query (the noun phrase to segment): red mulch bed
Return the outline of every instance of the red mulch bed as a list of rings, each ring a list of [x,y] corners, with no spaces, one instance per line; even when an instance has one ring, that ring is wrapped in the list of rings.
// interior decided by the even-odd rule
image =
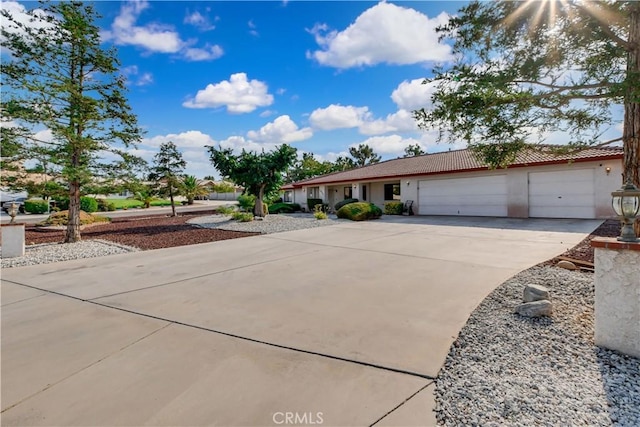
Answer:
[[[252,236],[260,233],[251,233],[202,228],[185,223],[194,216],[210,215],[216,211],[201,211],[190,213],[184,213],[176,217],[162,215],[139,217],[116,218],[109,223],[100,223],[85,227],[81,231],[82,240],[100,239],[134,247],[144,250],[156,249],[188,245]],[[64,230],[53,230],[35,226],[27,226],[25,230],[25,240],[27,244],[62,242],[64,238]]]
[[[621,224],[619,220],[611,219],[607,220],[582,241],[575,246],[564,253],[560,255],[566,257],[578,260],[593,263],[594,261],[594,248],[591,247],[590,242],[595,237],[616,237],[620,235],[621,228]],[[555,265],[559,260],[558,258],[554,258],[542,264],[545,265]]]

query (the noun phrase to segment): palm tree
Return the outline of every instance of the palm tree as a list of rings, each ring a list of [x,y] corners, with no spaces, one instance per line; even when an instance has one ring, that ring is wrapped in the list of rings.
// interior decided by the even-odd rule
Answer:
[[[187,202],[189,205],[193,204],[194,199],[199,196],[203,196],[209,194],[209,189],[199,180],[195,176],[191,175],[185,175],[182,182],[182,189],[183,195],[187,198]]]
[[[144,208],[148,208],[150,207],[150,203],[156,199],[156,198],[152,193],[151,191],[147,190],[139,190],[141,191],[137,191],[134,195],[134,199],[143,203]]]

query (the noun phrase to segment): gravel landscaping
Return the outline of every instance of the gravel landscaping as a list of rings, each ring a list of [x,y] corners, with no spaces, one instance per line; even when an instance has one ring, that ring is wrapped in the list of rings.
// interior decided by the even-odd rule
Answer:
[[[315,218],[310,214],[279,214],[277,215],[269,215],[261,220],[256,220],[249,222],[240,222],[232,220],[230,216],[220,215],[201,216],[189,220],[188,223],[205,228],[218,229],[230,231],[251,232],[267,234],[326,226],[333,225],[340,221],[344,221],[331,216],[327,219],[323,220],[319,220]]]
[[[545,425],[640,426],[640,360],[594,346],[593,339],[594,278],[592,273],[572,271],[546,266],[538,266],[520,273],[497,288],[475,310],[453,345],[436,382],[436,410],[439,423],[449,426],[469,425],[490,426],[512,425],[517,426]],[[532,319],[513,314],[514,307],[522,302],[524,284],[537,284],[549,288],[554,306],[554,317]]]

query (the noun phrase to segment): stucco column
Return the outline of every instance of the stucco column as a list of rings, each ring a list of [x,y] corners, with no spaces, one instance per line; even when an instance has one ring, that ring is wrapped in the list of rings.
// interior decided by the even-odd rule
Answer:
[[[595,341],[596,345],[615,350],[636,357],[640,357],[640,243],[632,243],[620,242],[613,238],[595,238],[591,244],[595,249]]]
[[[25,252],[25,228],[24,224],[7,224],[1,226],[2,232],[2,258],[10,258],[24,256]]]
[[[352,198],[360,200],[361,198],[361,184],[359,183],[354,183],[356,184],[352,184]]]

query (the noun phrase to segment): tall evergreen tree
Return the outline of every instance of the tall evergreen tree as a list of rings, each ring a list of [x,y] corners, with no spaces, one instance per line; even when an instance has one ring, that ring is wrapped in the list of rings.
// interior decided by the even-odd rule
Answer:
[[[149,177],[150,180],[156,183],[160,193],[170,198],[172,213],[172,217],[177,215],[175,207],[174,196],[178,195],[180,187],[182,183],[182,176],[186,164],[180,152],[172,141],[160,144],[159,152],[154,156],[154,160]]]
[[[94,23],[98,16],[90,4],[75,2],[47,3],[43,9],[35,9],[28,12],[30,21],[26,22],[7,11],[2,10],[2,79],[3,91],[1,103],[2,121],[12,126],[2,126],[2,155],[10,154],[9,162],[14,165],[37,151],[39,156],[44,156],[52,167],[59,169],[60,177],[69,189],[69,220],[64,242],[80,241],[80,223],[79,219],[81,187],[97,177],[105,178],[143,164],[141,159],[127,154],[125,150],[140,140],[141,131],[125,97],[126,90],[123,77],[118,73],[119,62],[114,49],[105,50],[101,46],[99,29]],[[120,160],[109,162],[102,161],[100,155],[104,152],[115,153]],[[53,138],[38,138],[35,132],[43,127],[50,131]]]
[[[380,162],[381,158],[372,148],[366,144],[359,144],[358,147],[349,147],[349,154],[353,157],[355,166],[359,167]]]

